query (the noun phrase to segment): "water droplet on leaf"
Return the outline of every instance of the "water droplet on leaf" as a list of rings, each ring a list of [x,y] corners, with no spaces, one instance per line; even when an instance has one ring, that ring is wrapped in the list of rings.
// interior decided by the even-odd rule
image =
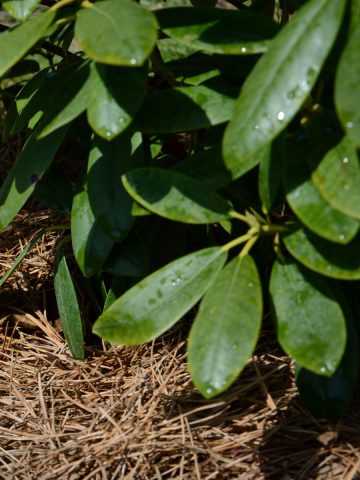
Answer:
[[[277,119],[281,121],[285,119],[285,113],[282,111],[280,111],[277,116]]]

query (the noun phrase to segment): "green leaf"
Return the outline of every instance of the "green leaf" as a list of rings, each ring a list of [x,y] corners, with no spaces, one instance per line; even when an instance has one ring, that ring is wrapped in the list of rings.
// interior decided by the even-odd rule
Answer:
[[[111,140],[127,128],[132,121],[135,115],[141,106],[146,92],[147,76],[147,72],[146,68],[121,67],[114,67],[93,63],[91,71],[91,96],[87,111],[88,121],[93,130],[100,136],[108,140]]]
[[[356,150],[356,147],[350,138],[344,137],[338,145],[327,153],[317,166],[316,162],[310,162],[312,170],[312,180],[322,195],[332,206],[345,214],[355,218],[360,219],[360,193],[359,189],[360,181],[360,157]]]
[[[63,80],[59,88],[54,92],[50,92],[51,96],[51,102],[45,109],[43,117],[41,119],[39,129],[40,131],[39,138],[43,138],[59,128],[69,123],[85,111],[91,100],[92,94],[92,83],[90,80],[90,66],[88,62],[80,64],[75,70],[70,70],[65,78],[62,76],[58,77],[60,81]]]
[[[238,11],[216,8],[208,8],[176,7],[157,10],[156,14],[160,27],[167,35],[192,48],[215,53],[231,55],[238,54],[248,54],[261,53],[267,50],[272,38],[279,30],[279,26],[268,17],[254,12],[244,10]]]
[[[57,165],[53,165],[39,181],[36,186],[34,193],[34,195],[46,208],[50,208],[58,213],[70,213],[73,199],[73,191],[71,183],[69,179],[61,168]]]
[[[48,28],[55,18],[55,11],[49,9],[44,13],[42,13],[36,17],[27,21],[21,25],[9,31],[5,32],[0,35],[0,49],[1,53],[0,60],[0,77],[5,73],[23,57],[40,39],[45,36]]]
[[[318,417],[324,417],[332,421],[336,421],[343,417],[352,400],[353,394],[357,384],[359,364],[359,354],[358,335],[355,322],[351,311],[343,300],[342,305],[346,314],[347,326],[347,339],[346,348],[342,359],[338,367],[333,376],[329,378],[317,375],[298,365],[296,369],[296,383],[299,391],[305,404],[312,414]]]
[[[122,176],[124,186],[130,195],[141,205],[152,212],[169,219],[186,223],[200,224],[215,223],[228,218],[231,210],[230,205],[219,195],[203,186],[200,182],[175,171],[168,170],[157,168],[141,168],[130,172]]]
[[[27,19],[30,15],[37,7],[41,0],[3,0],[2,5],[9,15],[10,15],[20,22],[22,22]]]
[[[262,301],[261,284],[254,260],[249,255],[242,258],[236,257],[223,269],[205,295],[200,305],[200,309],[190,332],[188,348],[189,367],[194,384],[206,398],[211,398],[227,389],[235,380],[247,362],[255,347],[260,331],[262,315]]]
[[[302,8],[274,39],[267,53],[263,55],[247,78],[242,88],[234,115],[224,135],[223,149],[225,162],[229,170],[238,169],[241,165],[243,173],[250,169],[255,155],[284,129],[294,117],[310,92],[316,81],[322,66],[333,44],[341,22],[346,0],[311,0]]]
[[[284,172],[284,181],[287,200],[292,210],[305,225],[312,231],[318,235],[326,239],[336,243],[346,244],[355,236],[359,229],[360,223],[337,210],[323,198],[311,179],[309,168],[306,161],[307,151],[307,144],[302,141],[298,144],[291,143],[288,152],[288,159],[285,165]]]
[[[133,1],[129,0],[106,0],[96,3],[88,4],[79,11],[75,27],[75,35],[81,47],[90,58],[100,63],[121,66],[138,66],[144,64],[155,44],[157,37],[157,23],[153,14]]]
[[[37,131],[34,131],[27,141],[21,153],[13,165],[0,190],[0,231],[6,227],[20,210],[33,192],[39,179],[42,177],[51,164],[58,149],[66,133],[66,129],[61,129],[44,139],[40,140],[36,139]]]
[[[84,340],[81,315],[76,293],[62,247],[60,246],[57,250],[55,261],[54,285],[56,300],[58,308],[60,320],[63,328],[64,335],[70,350],[74,358],[79,359],[84,359]]]
[[[262,206],[265,212],[269,212],[272,208],[278,197],[281,190],[282,177],[281,175],[284,163],[285,163],[285,139],[284,135],[280,135],[271,143],[270,148],[265,148],[264,154],[260,160],[259,177],[259,194],[262,204]]]
[[[278,340],[285,352],[310,371],[321,375],[330,376],[334,373],[340,362],[344,352],[346,341],[346,326],[344,314],[336,298],[335,292],[323,278],[299,267],[296,263],[282,263],[276,261],[272,270],[270,282],[270,291],[276,319]]]
[[[189,87],[178,87],[155,91],[148,94],[135,120],[133,128],[146,133],[158,133],[181,132],[201,129],[228,121],[232,117],[235,106],[234,94],[231,91],[231,96],[204,85],[198,85]]]
[[[218,247],[211,247],[190,254],[174,261],[139,282],[111,305],[100,317],[93,326],[93,332],[109,341],[126,344],[140,344],[153,340],[171,327],[191,308],[196,304],[215,279],[226,260],[227,255]]]
[[[107,258],[113,246],[113,240],[106,235],[97,223],[91,210],[87,191],[84,189],[78,192],[74,197],[71,215],[71,232],[73,249],[76,260],[82,272],[85,277],[91,277],[100,270]]]
[[[360,102],[360,67],[358,57],[360,46],[360,14],[354,28],[350,35],[348,42],[342,54],[337,70],[335,86],[335,101],[337,112],[342,123],[349,136],[360,146],[360,112],[359,108]]]
[[[352,280],[360,279],[360,258],[359,254],[360,248],[360,233],[347,245],[338,245],[316,236],[306,229],[297,226],[283,237],[284,244],[288,250],[297,260],[310,269],[321,274],[335,279]]]
[[[118,298],[127,290],[126,280],[122,277],[116,277],[112,283],[110,288],[107,293],[105,301],[103,310],[105,310],[111,306],[116,300]]]
[[[94,139],[88,161],[88,169],[87,178],[89,199],[93,213],[97,221],[108,235],[115,241],[121,241],[127,234],[133,223],[132,210],[133,201],[122,185],[121,179],[121,175],[131,169],[139,165],[140,161],[131,157],[131,144],[129,134],[124,134],[115,139],[110,143],[100,139]]]
[[[116,244],[106,262],[103,269],[117,276],[128,277],[144,277],[148,272],[149,262],[147,252],[144,243],[140,237],[133,235],[129,235],[124,241],[119,244]]]

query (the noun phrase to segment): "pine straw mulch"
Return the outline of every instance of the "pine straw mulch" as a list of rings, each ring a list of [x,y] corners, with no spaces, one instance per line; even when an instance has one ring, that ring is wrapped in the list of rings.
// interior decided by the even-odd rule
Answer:
[[[154,343],[136,347],[115,346],[106,351],[92,349],[87,360],[82,362],[72,359],[64,342],[57,316],[52,287],[53,255],[59,233],[49,232],[36,245],[7,283],[0,289],[0,479],[8,480],[165,479],[193,480],[228,479],[360,479],[360,420],[355,402],[347,418],[336,426],[315,420],[302,406],[294,384],[292,363],[279,349],[269,322],[265,322],[258,349],[239,379],[229,392],[212,401],[204,401],[194,389],[186,369],[186,337],[189,326],[186,320]],[[4,274],[22,249],[41,228],[62,221],[32,203],[15,219],[10,228],[0,235],[0,276]]]

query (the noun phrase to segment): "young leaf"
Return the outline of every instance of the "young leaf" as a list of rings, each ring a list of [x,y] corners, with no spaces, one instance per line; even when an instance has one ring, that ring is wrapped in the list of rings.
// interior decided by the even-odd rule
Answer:
[[[311,0],[302,8],[274,39],[268,51],[258,62],[243,85],[234,115],[224,135],[223,149],[225,162],[229,170],[242,168],[242,173],[248,171],[256,153],[280,133],[288,124],[296,114],[313,87],[323,64],[332,46],[341,23],[346,0]]]
[[[22,22],[27,19],[36,8],[41,0],[3,0],[2,5],[9,15],[13,17],[18,21]]]
[[[360,223],[337,210],[329,203],[324,199],[315,186],[311,178],[309,168],[306,161],[307,149],[307,145],[300,141],[300,144],[291,144],[289,148],[288,157],[283,174],[287,200],[291,208],[301,221],[312,231],[318,235],[326,239],[336,243],[346,244],[355,236],[359,229]]]
[[[288,251],[301,263],[310,269],[321,274],[335,279],[352,280],[360,279],[360,259],[359,255],[360,247],[360,235],[358,234],[351,242],[346,245],[338,245],[321,238],[313,234],[304,228],[300,228],[299,224],[283,237],[284,243]]]
[[[98,135],[107,140],[111,140],[127,128],[132,121],[135,115],[141,106],[146,93],[147,73],[146,68],[121,67],[114,67],[93,63],[91,70],[91,96],[87,111],[88,120],[91,127]]]
[[[230,206],[224,199],[214,192],[202,186],[200,182],[175,171],[156,168],[142,168],[130,172],[122,176],[124,186],[128,192],[134,199],[138,203],[149,210],[159,215],[169,219],[186,223],[200,224],[215,223],[228,218],[231,210]]]
[[[196,304],[215,279],[226,260],[226,254],[218,247],[211,247],[190,254],[174,261],[144,279],[129,290],[109,307],[94,324],[93,329],[94,333],[110,341],[126,344],[139,344],[147,342],[157,337],[167,330],[174,324],[191,308]]]
[[[360,67],[358,59],[358,55],[360,46],[360,14],[359,14],[353,31],[351,32],[349,40],[344,50],[337,70],[335,88],[335,102],[337,111],[344,128],[356,144],[360,147],[360,112],[359,108],[360,102]]]
[[[250,54],[261,53],[267,50],[272,37],[279,31],[279,26],[268,17],[254,12],[243,10],[239,11],[216,8],[208,8],[176,7],[157,10],[156,14],[160,27],[167,35],[192,48],[210,52],[229,55],[240,54]]]
[[[201,303],[199,311],[190,332],[188,348],[189,367],[193,381],[204,397],[210,398],[220,393],[229,387],[237,377],[253,352],[259,335],[262,315],[262,301],[261,284],[254,260],[249,255],[242,258],[236,257],[223,269],[205,295]]]
[[[60,246],[57,250],[55,261],[54,285],[56,300],[58,308],[60,320],[63,328],[64,335],[70,350],[74,358],[79,359],[84,359],[84,348],[83,350],[84,340],[81,315],[75,290],[62,247]]]
[[[148,133],[160,133],[181,132],[201,129],[228,121],[233,115],[235,104],[234,94],[229,95],[218,91],[205,85],[199,85],[188,87],[176,87],[169,89],[154,91],[148,94],[134,122],[133,129]]]
[[[0,60],[0,77],[5,73],[23,57],[46,33],[48,28],[55,18],[55,11],[48,9],[46,12],[42,13],[36,17],[27,21],[11,30],[5,32],[0,35],[0,49],[1,53]]]
[[[295,263],[282,263],[276,261],[272,270],[270,284],[270,291],[275,313],[278,339],[283,349],[299,363],[309,370],[320,375],[330,376],[334,373],[340,362],[345,349],[346,339],[346,328],[345,317],[333,291],[323,278],[301,268]]]
[[[81,47],[90,58],[100,63],[121,66],[136,66],[143,65],[153,49],[157,38],[157,21],[152,13],[133,1],[129,0],[106,0],[98,3],[89,3],[79,11],[75,27],[75,35]]]
[[[315,185],[319,190],[322,195],[332,206],[345,214],[360,220],[360,193],[359,189],[360,181],[360,157],[352,140],[345,136],[340,143],[334,148],[328,152],[318,165],[311,164],[312,170],[312,178]]]
[[[85,277],[91,277],[100,270],[108,256],[113,246],[113,240],[106,235],[97,223],[91,210],[87,191],[84,189],[78,192],[74,197],[71,214],[71,232],[73,249],[76,260],[82,272]]]
[[[28,199],[34,190],[38,181],[46,171],[52,162],[55,155],[66,133],[66,129],[59,129],[51,135],[44,139],[40,140],[36,139],[37,131],[34,131],[27,141],[21,153],[15,162],[4,182],[0,191],[0,231],[6,227],[20,210]]]
[[[121,181],[121,175],[141,162],[131,157],[131,142],[128,134],[123,134],[110,143],[98,138],[94,139],[88,161],[88,169],[87,178],[89,201],[96,220],[108,235],[115,241],[121,241],[127,234],[134,221],[131,213],[133,202],[131,198],[124,188]]]
[[[116,277],[112,283],[110,288],[107,293],[105,301],[103,310],[105,310],[111,306],[116,300],[118,298],[127,290],[126,280],[122,277]]]
[[[302,399],[309,410],[316,416],[320,418],[324,417],[333,421],[339,420],[345,413],[351,401],[357,384],[359,364],[359,354],[358,335],[355,322],[351,311],[344,301],[342,303],[346,315],[347,327],[347,341],[345,351],[342,359],[338,367],[333,376],[329,378],[317,375],[298,365],[296,369],[296,383]]]

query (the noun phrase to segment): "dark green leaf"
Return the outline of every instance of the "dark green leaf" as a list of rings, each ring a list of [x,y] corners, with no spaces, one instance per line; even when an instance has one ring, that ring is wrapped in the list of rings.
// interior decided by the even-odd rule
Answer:
[[[297,386],[305,404],[314,415],[318,417],[324,417],[333,421],[339,420],[345,413],[351,401],[358,380],[359,356],[358,335],[354,319],[348,306],[344,310],[346,314],[347,326],[347,342],[345,351],[342,359],[338,367],[333,376],[329,378],[317,375],[297,365],[296,378]],[[342,302],[343,308],[345,307],[344,302]]]
[[[360,66],[358,58],[360,47],[360,13],[355,27],[351,33],[348,43],[343,52],[337,71],[335,89],[335,101],[338,114],[346,131],[351,138],[360,146],[360,111],[359,107],[360,103]]]
[[[44,139],[39,140],[36,138],[37,132],[35,130],[26,143],[21,153],[12,167],[1,188],[0,193],[0,231],[6,227],[20,210],[28,199],[34,190],[38,181],[44,174],[52,162],[57,150],[63,139],[66,131],[65,129],[59,129],[51,135]]]
[[[360,258],[359,254],[360,248],[360,233],[347,245],[338,245],[321,238],[298,226],[284,236],[283,240],[286,247],[293,256],[300,262],[312,270],[332,278],[347,280],[353,280],[360,279]]]
[[[62,325],[65,338],[72,355],[77,359],[84,359],[84,340],[81,315],[75,290],[62,247],[60,246],[57,251],[55,263],[54,285],[56,300],[58,308],[60,320]]]
[[[283,166],[285,162],[285,139],[283,135],[281,135],[272,142],[270,148],[266,148],[260,161],[259,176],[259,194],[262,204],[263,209],[268,212],[272,209],[281,189],[281,175]]]
[[[115,278],[111,285],[110,289],[108,290],[107,295],[105,301],[103,310],[105,310],[111,306],[115,301],[118,298],[127,290],[126,280],[122,277],[118,277],[116,278]]]
[[[204,397],[210,398],[222,392],[232,384],[246,364],[254,349],[257,341],[260,329],[262,316],[262,301],[261,284],[255,263],[249,255],[242,258],[236,257],[223,269],[205,295],[200,305],[200,309],[190,332],[188,348],[189,366],[193,381]]]
[[[147,277],[129,290],[106,310],[95,323],[93,329],[94,333],[110,341],[127,344],[140,344],[152,340],[167,330],[175,323],[191,308],[196,304],[215,279],[226,260],[226,254],[219,247],[212,247],[192,253],[169,264]]]
[[[44,13],[42,13],[36,17],[29,20],[23,24],[7,32],[0,34],[0,49],[1,53],[0,60],[0,77],[29,51],[46,33],[48,28],[55,18],[55,11],[49,9]]]
[[[155,44],[157,37],[157,21],[152,13],[133,1],[129,0],[106,0],[95,3],[88,3],[79,12],[75,27],[75,34],[80,46],[90,58],[100,63],[122,66],[138,66],[144,64]]]
[[[111,238],[117,241],[122,240],[127,234],[133,223],[132,210],[133,201],[122,185],[121,178],[122,174],[132,168],[140,164],[139,160],[131,158],[131,142],[128,134],[124,134],[110,142],[99,139],[94,139],[88,161],[88,171],[87,176],[89,199],[93,213],[97,221]]]
[[[235,106],[234,94],[229,95],[203,85],[188,87],[178,87],[155,91],[148,94],[135,120],[133,129],[149,133],[158,133],[181,132],[206,128],[212,125],[216,125],[227,121],[232,117]]]
[[[46,173],[43,178],[40,179],[35,188],[34,195],[46,208],[50,208],[59,213],[70,213],[73,199],[73,192],[71,182],[62,169],[58,166],[54,164]]]
[[[238,11],[217,8],[213,9],[207,8],[177,7],[161,9],[156,12],[160,27],[166,34],[192,48],[215,53],[231,55],[238,54],[248,54],[261,53],[267,50],[270,40],[279,30],[279,26],[268,17],[260,14],[244,10]]]
[[[85,111],[91,100],[92,94],[92,83],[90,80],[90,67],[88,62],[82,64],[74,71],[70,71],[62,83],[59,89],[52,93],[51,100],[51,104],[48,104],[43,116],[41,119],[39,128],[40,130],[39,138],[43,138],[59,128],[69,123]],[[61,82],[62,75],[58,78]]]
[[[349,138],[345,137],[336,147],[329,151],[318,165],[311,164],[312,170],[312,178],[315,185],[323,196],[333,207],[354,218],[360,219],[360,157],[357,152],[354,143]]]
[[[96,221],[92,212],[89,202],[87,191],[85,189],[79,191],[74,197],[71,214],[71,232],[73,249],[75,257],[80,268],[85,277],[90,277],[100,270],[107,258],[113,246],[113,240],[107,236]]]
[[[289,149],[288,156],[284,171],[284,180],[287,200],[291,208],[303,223],[312,231],[318,235],[326,239],[336,243],[347,243],[355,236],[359,229],[359,222],[345,215],[334,207],[324,199],[315,186],[311,178],[309,168],[306,161],[307,147],[305,143],[300,141],[300,145],[291,144]]]
[[[93,63],[91,71],[91,96],[89,104],[87,108],[88,121],[93,130],[100,136],[108,140],[110,140],[126,129],[132,121],[135,115],[141,106],[146,92],[147,75],[146,68],[120,67],[114,67]]]
[[[2,0],[2,4],[5,10],[13,17],[17,20],[22,22],[28,18],[31,13],[36,9],[41,0]]]
[[[344,352],[346,341],[346,324],[344,315],[340,305],[336,300],[335,292],[323,278],[299,267],[296,263],[281,263],[276,260],[271,274],[270,287],[271,297],[275,312],[278,339],[283,349],[298,362],[309,370],[320,375],[331,376],[338,366]]]
[[[224,159],[228,169],[232,171],[241,167],[244,174],[252,167],[256,153],[280,133],[294,117],[313,87],[341,24],[342,16],[346,2],[345,0],[311,0],[302,8],[274,39],[268,51],[258,62],[243,85],[234,115],[225,133],[224,140]]]
[[[230,205],[219,195],[203,186],[200,182],[175,171],[156,168],[144,168],[135,170],[123,175],[123,183],[127,191],[136,201],[149,210],[163,217],[177,221],[196,224],[215,223],[228,218],[231,210]]]
[[[122,242],[120,244],[116,244],[113,249],[104,266],[104,270],[110,272],[116,276],[129,277],[144,277],[148,272],[148,263],[149,263],[146,249],[144,243],[140,237],[134,235],[130,235]]]

